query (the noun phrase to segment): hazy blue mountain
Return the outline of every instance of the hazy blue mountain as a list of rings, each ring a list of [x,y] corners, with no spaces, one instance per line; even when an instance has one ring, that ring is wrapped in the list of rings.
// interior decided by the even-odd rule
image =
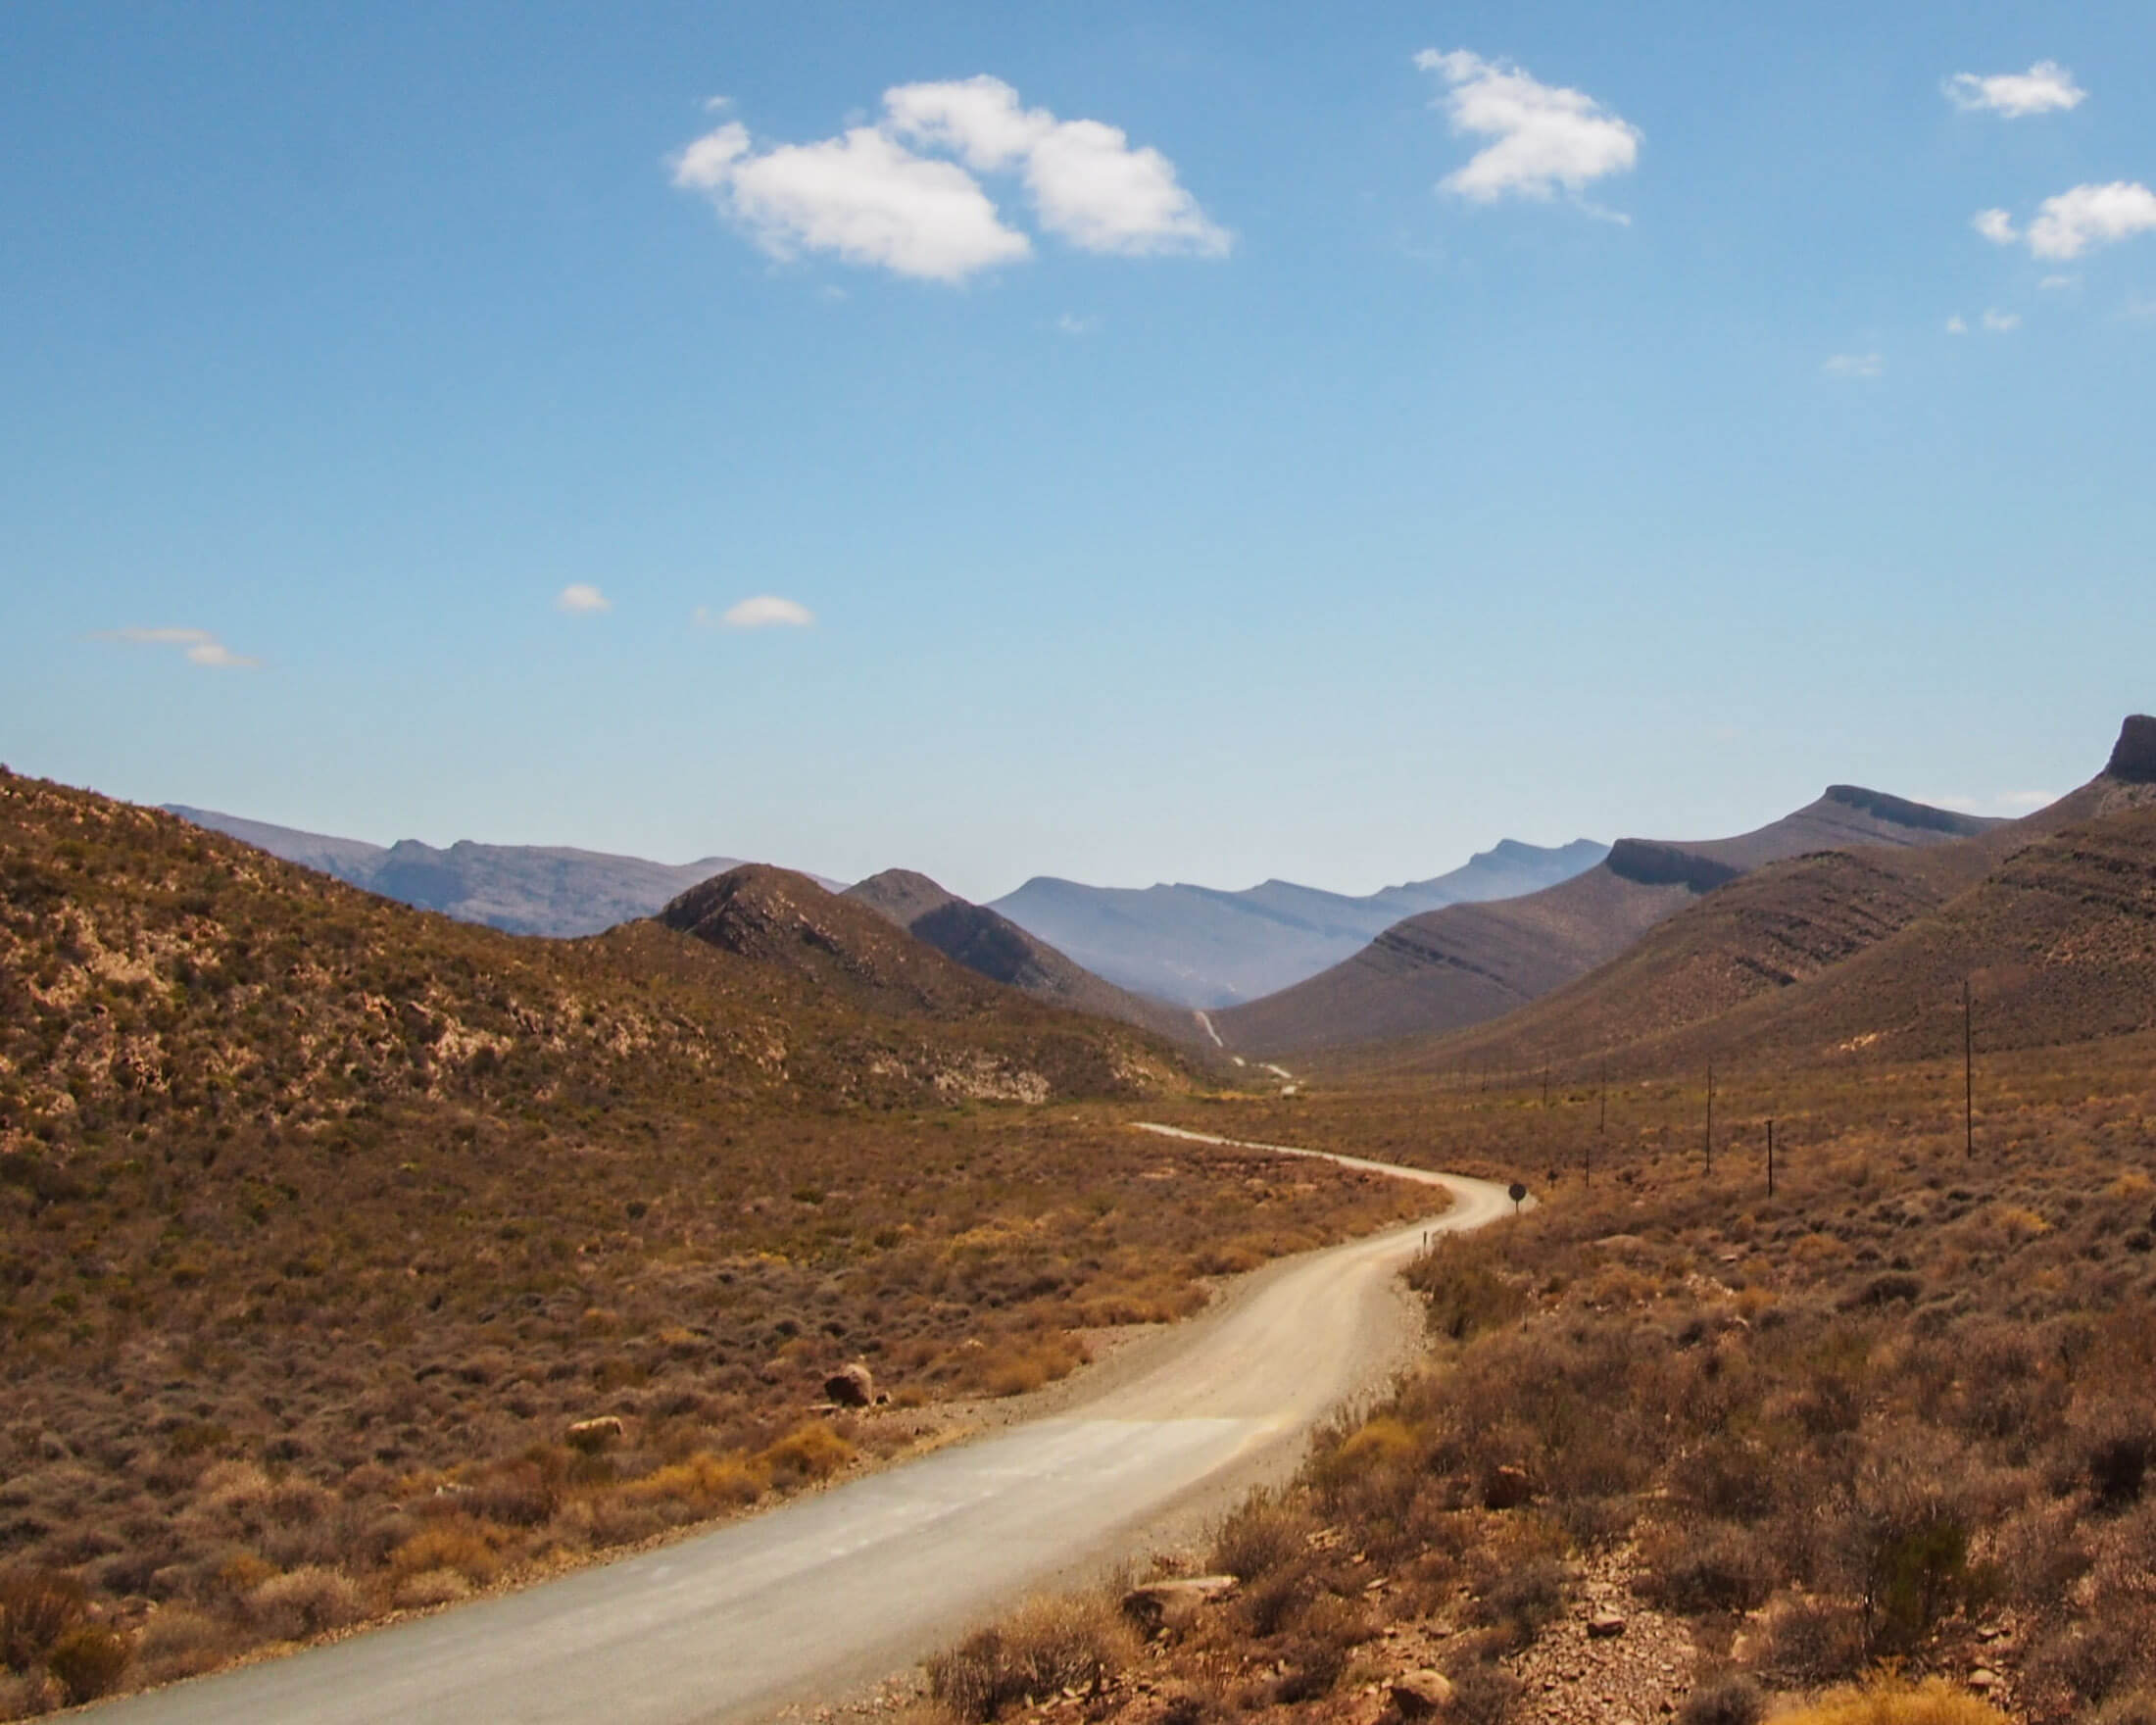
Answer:
[[[1080,966],[1053,947],[993,911],[958,898],[925,875],[903,869],[889,869],[855,884],[842,895],[867,906],[956,961],[991,979],[1057,1005],[1133,1023],[1185,1044],[1210,1047],[1192,1011],[1118,988]]]
[[[1118,987],[1193,1008],[1211,1009],[1252,1000],[1316,974],[1357,952],[1382,931],[1403,918],[1449,905],[1514,897],[1562,882],[1601,862],[1609,847],[1585,838],[1555,849],[1506,840],[1446,874],[1355,898],[1275,879],[1238,892],[1181,883],[1139,889],[1102,888],[1039,876],[988,907]]]
[[[563,937],[591,934],[655,912],[691,887],[739,865],[739,859],[712,857],[678,865],[562,847],[497,846],[462,841],[442,850],[409,839],[388,847],[277,826],[210,811],[169,804],[167,812],[393,900],[516,933]]]

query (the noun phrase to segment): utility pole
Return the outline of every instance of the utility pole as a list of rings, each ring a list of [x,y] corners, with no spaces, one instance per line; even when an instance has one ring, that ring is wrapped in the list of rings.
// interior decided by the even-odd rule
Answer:
[[[1542,1107],[1546,1110],[1549,1101],[1549,1069],[1546,1061],[1542,1072]]]
[[[1973,1159],[1974,1150],[1973,1125],[1973,1004],[1970,980],[1965,976],[1963,988],[1965,1060],[1965,1159]]]
[[[1598,1135],[1606,1131],[1607,1108],[1607,1064],[1606,1060],[1602,1063],[1599,1092],[1599,1107],[1597,1128]]]
[[[1775,1123],[1771,1116],[1766,1124],[1767,1185],[1767,1195],[1771,1198],[1775,1196],[1776,1182],[1774,1127]]]
[[[1711,1176],[1713,1144],[1712,1116],[1714,1094],[1713,1066],[1710,1060],[1707,1068],[1705,1109],[1705,1130],[1704,1149],[1706,1173]]]

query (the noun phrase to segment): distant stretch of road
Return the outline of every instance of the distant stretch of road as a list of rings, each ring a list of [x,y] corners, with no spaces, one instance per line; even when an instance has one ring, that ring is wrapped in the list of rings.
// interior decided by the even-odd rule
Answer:
[[[763,1719],[786,1702],[833,1697],[905,1667],[1030,1591],[1125,1547],[1177,1503],[1284,1464],[1328,1411],[1406,1359],[1416,1329],[1395,1279],[1431,1231],[1476,1229],[1512,1209],[1502,1189],[1485,1182],[1346,1158],[1326,1159],[1446,1188],[1452,1204],[1435,1220],[1273,1264],[1245,1279],[1209,1312],[1164,1337],[1142,1370],[1107,1379],[1061,1413],[906,1463],[661,1550],[305,1652],[110,1703],[95,1710],[110,1725],[225,1725],[238,1720],[314,1725],[697,1725]],[[1152,1125],[1162,1136],[1225,1145],[1239,1142]]]

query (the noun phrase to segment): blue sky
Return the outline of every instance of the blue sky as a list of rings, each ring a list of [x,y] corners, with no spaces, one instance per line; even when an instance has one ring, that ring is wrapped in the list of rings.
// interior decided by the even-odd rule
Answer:
[[[1232,5],[110,6],[16,3],[0,28],[0,758],[19,770],[362,837],[569,842],[662,857],[748,854],[846,876],[903,863],[988,897],[1039,871],[1118,884],[1285,876],[1354,891],[1441,871],[1501,836],[1716,835],[1769,818],[1839,778],[2005,813],[2094,771],[2124,712],[2155,708],[2156,24],[2145,5]]]

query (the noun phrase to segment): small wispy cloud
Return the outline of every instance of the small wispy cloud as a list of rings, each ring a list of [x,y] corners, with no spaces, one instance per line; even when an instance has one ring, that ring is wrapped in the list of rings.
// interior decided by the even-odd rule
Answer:
[[[2054,274],[2043,277],[2038,284],[2040,289],[2054,291],[2070,289],[2079,285],[2079,278],[2065,274]]]
[[[1965,112],[1985,112],[2010,120],[2074,109],[2087,97],[2070,71],[2052,60],[2035,62],[2026,73],[1984,75],[1962,73],[1949,77],[1942,86],[1948,99]]]
[[[2023,320],[2020,315],[1996,310],[1986,310],[1982,317],[1983,326],[1988,331],[1995,333],[2005,333],[2018,328]]]
[[[2008,211],[1997,207],[1978,212],[1972,219],[1971,224],[1978,233],[1994,244],[2007,245],[2015,243],[2019,237]]]
[[[1577,199],[1592,182],[1635,167],[1643,133],[1583,91],[1544,83],[1510,62],[1487,60],[1465,49],[1444,52],[1432,49],[1414,56],[1415,67],[1438,75],[1447,87],[1437,103],[1446,113],[1454,132],[1493,140],[1441,182],[1441,188],[1475,202],[1491,203],[1512,195],[1546,201],[1561,190]],[[1626,219],[1611,212],[1592,209],[1591,213],[1622,222]]]
[[[224,669],[259,668],[262,663],[259,659],[234,653],[216,634],[197,628],[173,627],[136,627],[96,632],[95,639],[122,644],[174,647],[180,650],[189,663],[210,668]]]
[[[1875,351],[1859,354],[1837,354],[1827,360],[1823,369],[1831,376],[1852,379],[1873,379],[1883,375],[1885,369],[1884,357]]]
[[[815,624],[814,613],[797,602],[774,595],[760,595],[743,600],[715,615],[709,608],[698,607],[691,619],[699,627],[720,626],[735,629],[752,629],[771,627],[808,627]]]
[[[1944,326],[1946,333],[1957,336],[1967,334],[1969,330],[1968,322],[1958,314],[1948,318]]]
[[[555,600],[556,610],[574,615],[587,615],[611,612],[612,603],[597,586],[584,583],[572,583],[562,590]]]
[[[1055,327],[1059,333],[1074,337],[1090,335],[1097,332],[1102,326],[1100,316],[1082,316],[1066,313],[1057,318]]]

